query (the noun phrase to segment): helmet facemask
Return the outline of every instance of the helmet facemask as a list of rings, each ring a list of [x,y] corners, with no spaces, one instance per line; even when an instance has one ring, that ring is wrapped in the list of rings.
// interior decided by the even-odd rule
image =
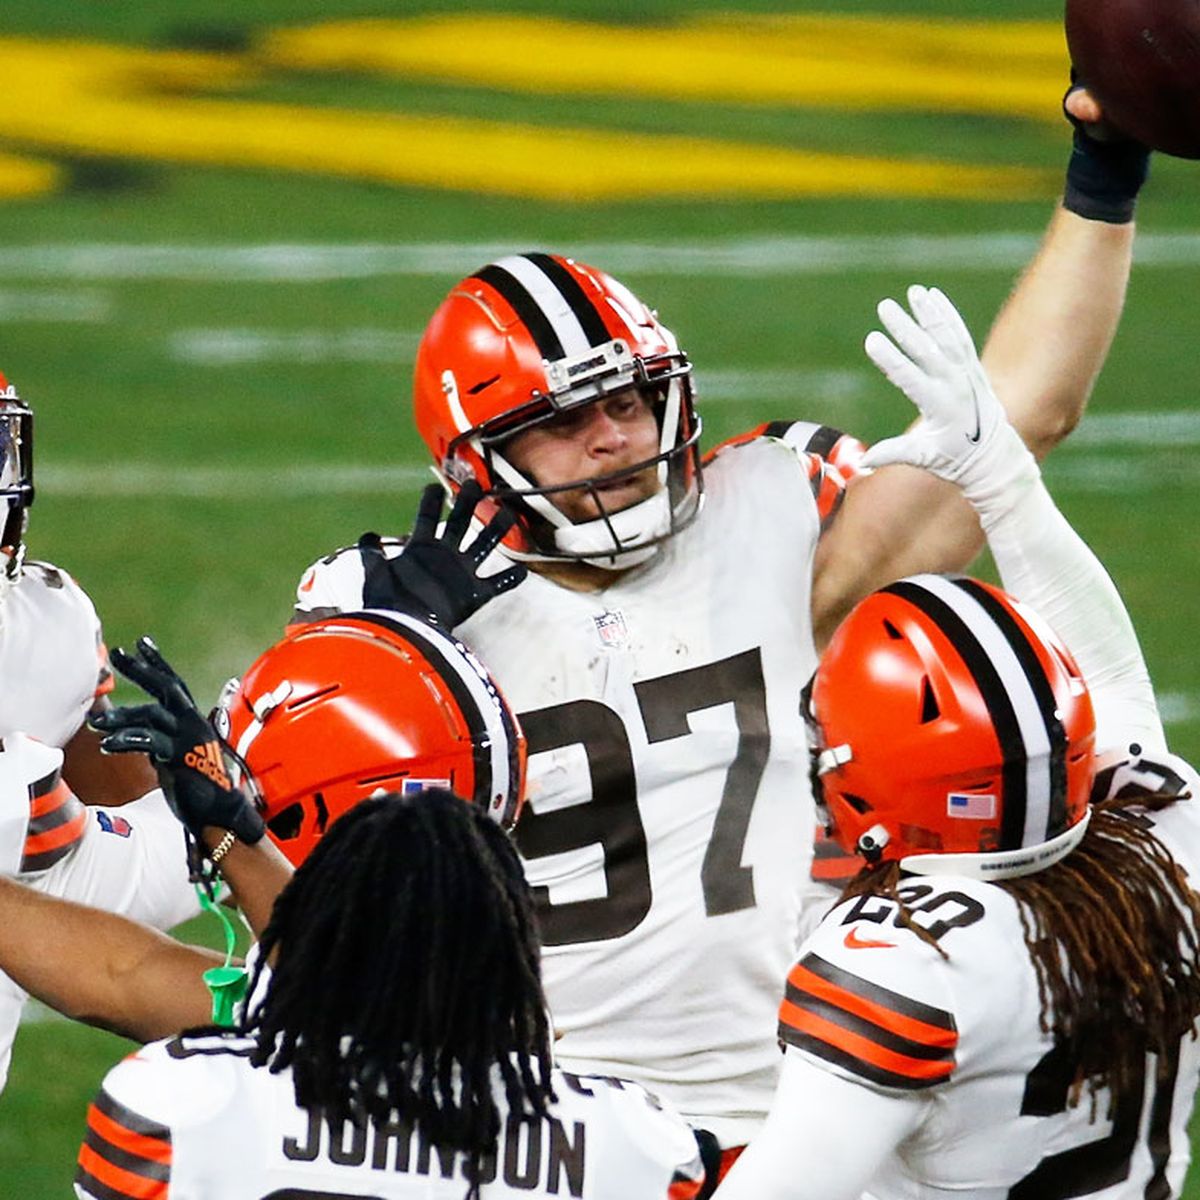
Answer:
[[[20,402],[12,385],[0,386],[0,497],[5,502],[0,514],[4,526],[0,533],[0,549],[7,558],[5,573],[13,576],[19,569],[28,512],[34,498],[33,475],[33,419],[31,410]]]
[[[534,252],[500,258],[460,282],[433,315],[419,345],[414,375],[414,416],[442,479],[453,489],[474,478],[488,497],[479,518],[488,519],[487,507],[507,506],[519,519],[500,547],[505,554],[520,560],[578,562],[619,570],[649,559],[660,542],[683,529],[700,510],[702,465],[690,365],[673,334],[643,302],[616,279],[571,258]],[[610,474],[587,478],[608,463],[591,459],[548,478],[538,477],[541,459],[513,453],[513,438],[634,388],[647,398],[659,429],[654,451],[646,425],[638,426],[637,445],[641,460]],[[620,489],[614,485],[632,478],[637,482]]]
[[[652,557],[660,543],[689,525],[700,509],[702,482],[699,448],[700,422],[694,410],[690,362],[676,350],[646,358],[635,355],[623,338],[547,365],[546,376],[552,390],[536,395],[530,402],[469,431],[451,445],[445,466],[450,478],[469,477],[470,468],[455,457],[468,444],[482,460],[491,483],[488,495],[522,514],[531,549],[505,548],[509,556],[523,560],[578,561],[613,570],[634,566]],[[603,475],[544,486],[516,467],[504,450],[519,434],[634,387],[647,399],[659,430],[657,454]],[[622,508],[609,508],[601,488],[652,469],[658,486],[651,496]],[[574,521],[555,504],[555,496],[580,491],[589,494],[599,515],[588,521]]]

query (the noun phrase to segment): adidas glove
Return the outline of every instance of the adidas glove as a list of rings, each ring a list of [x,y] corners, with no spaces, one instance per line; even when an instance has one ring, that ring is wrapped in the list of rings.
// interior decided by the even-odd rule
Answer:
[[[150,637],[140,638],[134,656],[117,647],[110,658],[119,671],[155,698],[156,703],[112,709],[92,718],[92,726],[104,734],[100,746],[105,753],[141,752],[149,754],[157,769],[162,790],[173,813],[184,824],[198,845],[203,845],[201,835],[206,826],[230,830],[242,843],[253,844],[261,839],[266,828],[262,816],[231,778],[226,763],[226,748],[211,724],[199,711],[183,679],[169,666]]]

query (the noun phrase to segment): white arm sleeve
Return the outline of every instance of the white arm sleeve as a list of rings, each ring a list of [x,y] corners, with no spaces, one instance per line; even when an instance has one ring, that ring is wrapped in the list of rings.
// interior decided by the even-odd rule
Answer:
[[[975,503],[1004,587],[1040,614],[1071,650],[1091,690],[1097,721],[1096,752],[1127,747],[1132,740],[1140,743],[1144,751],[1166,751],[1166,742],[1149,674],[1130,617],[1110,576],[1085,542],[1061,514],[1038,475],[1030,475],[1008,488],[1006,494],[990,496]]]
[[[785,1056],[779,1084],[763,1129],[742,1154],[715,1193],[714,1200],[858,1200],[890,1154],[920,1122],[927,1100],[921,1095],[884,1094],[823,1069],[799,1051],[789,1050]]]

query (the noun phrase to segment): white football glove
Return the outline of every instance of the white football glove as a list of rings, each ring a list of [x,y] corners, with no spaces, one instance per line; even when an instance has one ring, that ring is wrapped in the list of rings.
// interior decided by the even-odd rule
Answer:
[[[1018,485],[1040,479],[1037,463],[1009,422],[975,351],[971,335],[958,311],[940,290],[914,285],[907,292],[912,317],[893,299],[882,300],[876,311],[892,339],[875,330],[866,337],[865,350],[873,362],[917,407],[923,418],[906,433],[871,446],[863,463],[871,469],[900,462],[919,467],[960,486],[987,526],[1024,488]]]

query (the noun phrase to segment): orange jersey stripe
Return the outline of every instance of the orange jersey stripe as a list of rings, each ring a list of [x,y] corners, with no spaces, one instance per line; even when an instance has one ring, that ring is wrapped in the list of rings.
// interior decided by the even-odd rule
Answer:
[[[80,1149],[78,1164],[80,1172],[91,1176],[113,1192],[130,1200],[167,1200],[169,1185],[167,1180],[150,1179],[116,1166],[105,1159],[85,1143]]]
[[[30,816],[34,819],[44,817],[65,805],[75,798],[68,785],[58,777],[55,783],[48,791],[32,796],[30,802]]]
[[[810,971],[801,962],[794,966],[788,977],[788,982],[797,989],[893,1033],[930,1048],[952,1049],[957,1045],[958,1035],[952,1025],[948,1028],[928,1023],[871,1000],[828,981]]]
[[[949,1078],[955,1066],[954,1059],[934,1060],[917,1059],[886,1048],[864,1036],[849,1030],[784,1000],[780,1012],[781,1023],[802,1034],[807,1034],[841,1050],[852,1057],[895,1075],[927,1083],[936,1082]]]
[[[86,828],[87,816],[86,810],[80,804],[78,812],[66,822],[42,833],[34,834],[27,837],[24,846],[24,859],[31,859],[43,854],[68,847],[81,839]]]
[[[88,1126],[106,1142],[120,1149],[140,1158],[169,1165],[171,1161],[172,1148],[169,1140],[136,1132],[110,1117],[93,1104],[88,1109]]]
[[[809,481],[823,529],[839,510],[845,492],[845,482],[836,467],[815,455],[806,455]]]

